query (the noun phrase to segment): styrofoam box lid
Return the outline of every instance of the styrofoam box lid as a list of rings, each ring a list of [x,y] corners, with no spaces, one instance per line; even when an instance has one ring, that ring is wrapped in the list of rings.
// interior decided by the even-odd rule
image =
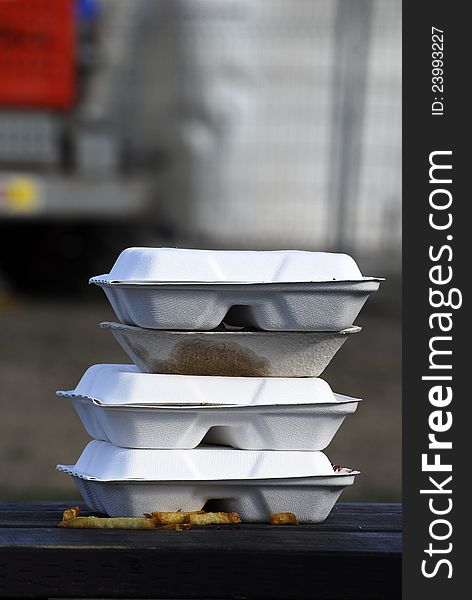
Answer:
[[[333,476],[337,475],[326,455],[321,452],[305,451],[264,451],[236,450],[224,447],[201,447],[190,450],[165,450],[133,449],[117,447],[108,442],[94,440],[87,445],[75,465],[57,465],[57,469],[82,478],[104,481],[142,480],[149,481],[190,481],[213,480],[264,479],[321,476]]]
[[[165,405],[169,404],[184,405],[263,405],[286,404],[328,403],[358,400],[344,396],[334,395],[328,383],[321,379],[313,377],[299,378],[199,376],[187,375],[141,373],[135,365],[112,364],[98,364],[87,369],[75,390],[56,392],[61,396],[90,398],[101,404],[110,405]]]
[[[147,282],[214,283],[270,283],[331,281],[335,280],[348,281],[364,279],[354,259],[345,254],[291,250],[269,251],[223,251],[165,248],[148,248],[132,247],[121,252],[109,274],[97,276],[90,279],[91,283]]]

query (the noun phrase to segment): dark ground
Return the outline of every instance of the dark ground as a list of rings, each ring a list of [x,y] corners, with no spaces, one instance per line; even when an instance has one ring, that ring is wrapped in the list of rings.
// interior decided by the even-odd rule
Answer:
[[[87,367],[97,362],[130,362],[110,333],[97,327],[100,321],[116,319],[101,291],[90,289],[85,295],[87,299],[41,300],[0,299],[0,499],[42,499],[79,497],[68,476],[55,471],[56,462],[74,463],[88,439],[75,412],[66,400],[55,396],[55,389],[73,389]],[[342,500],[383,501],[399,501],[401,492],[401,335],[399,309],[385,304],[385,300],[371,299],[356,323],[365,327],[362,332],[348,340],[323,375],[335,391],[364,399],[356,413],[347,419],[326,452],[333,462],[360,469],[362,473],[353,487],[344,492]]]

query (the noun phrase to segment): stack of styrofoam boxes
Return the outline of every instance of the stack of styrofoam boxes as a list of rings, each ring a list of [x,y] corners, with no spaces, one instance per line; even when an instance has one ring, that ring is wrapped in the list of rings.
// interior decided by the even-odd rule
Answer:
[[[238,511],[243,521],[267,521],[270,513],[293,511],[302,523],[324,521],[345,486],[353,483],[357,471],[334,468],[323,452],[348,413],[356,411],[358,400],[333,393],[327,383],[318,377],[348,335],[358,331],[353,322],[370,293],[378,289],[380,279],[363,277],[354,261],[346,255],[295,251],[252,252],[185,250],[158,248],[131,248],[122,252],[110,273],[90,280],[103,288],[122,324],[104,323],[137,365],[96,365],[87,370],[75,390],[57,394],[70,398],[84,425],[93,438],[74,466],[58,465],[58,469],[71,474],[90,508],[114,516],[139,516],[149,511],[201,510],[208,500],[218,500],[221,510]]]

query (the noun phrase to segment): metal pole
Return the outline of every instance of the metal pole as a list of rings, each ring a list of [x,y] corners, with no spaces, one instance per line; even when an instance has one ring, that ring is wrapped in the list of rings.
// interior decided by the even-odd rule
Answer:
[[[359,178],[362,159],[362,133],[365,104],[370,42],[370,30],[373,8],[373,0],[337,0],[337,11],[335,23],[335,50],[333,90],[332,137],[330,178],[331,186],[332,220],[334,235],[333,240],[336,250],[349,251],[354,241],[352,236],[354,207],[358,200]]]

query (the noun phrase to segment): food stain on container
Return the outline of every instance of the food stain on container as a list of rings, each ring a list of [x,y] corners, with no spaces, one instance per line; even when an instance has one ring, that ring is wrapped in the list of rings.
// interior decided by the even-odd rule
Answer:
[[[258,355],[253,351],[234,342],[222,341],[224,342],[197,340],[190,340],[182,343],[174,348],[167,359],[163,360],[153,358],[150,365],[154,373],[175,374],[213,375],[222,376],[240,376],[247,377],[268,376],[270,372],[270,364],[269,360]],[[144,360],[148,357],[148,350],[138,342],[130,343],[134,352]]]

